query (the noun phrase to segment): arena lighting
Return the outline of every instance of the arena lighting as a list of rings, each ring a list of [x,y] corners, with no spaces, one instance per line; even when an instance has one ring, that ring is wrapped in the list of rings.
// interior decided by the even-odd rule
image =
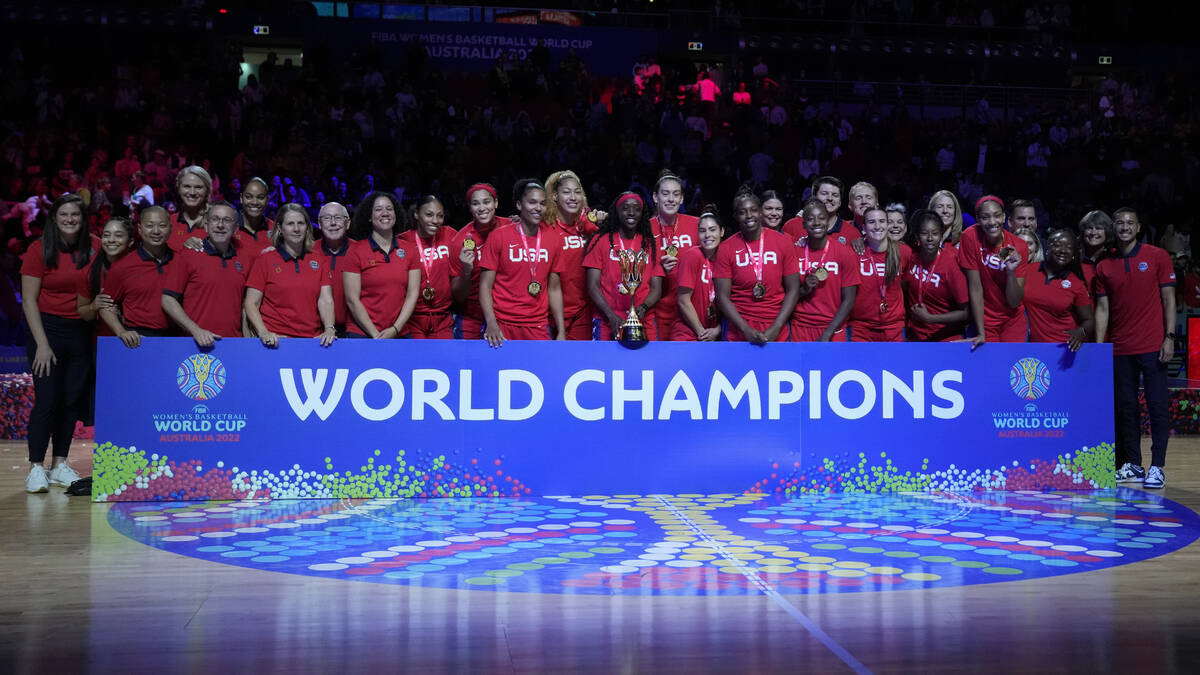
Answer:
[[[891,54],[894,49],[894,45],[893,41],[889,40],[885,40],[882,45],[882,51],[886,54]]]
[[[1076,51],[1072,50],[1070,53],[1070,60],[1074,62],[1078,60],[1078,55]]]
[[[218,11],[218,13],[223,15],[228,13],[226,8],[219,8]]]
[[[1052,53],[1052,58],[1056,60],[1061,60],[1064,54],[1063,49],[1055,47]]]

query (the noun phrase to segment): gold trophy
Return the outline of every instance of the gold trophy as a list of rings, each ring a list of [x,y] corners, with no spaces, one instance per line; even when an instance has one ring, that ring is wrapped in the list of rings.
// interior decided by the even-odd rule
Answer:
[[[619,289],[622,295],[629,295],[631,302],[630,308],[626,318],[620,329],[618,340],[625,347],[635,349],[644,346],[648,341],[645,328],[637,315],[634,297],[635,292],[642,283],[644,270],[647,260],[645,250],[623,250],[618,253],[618,262],[621,276],[621,280]]]

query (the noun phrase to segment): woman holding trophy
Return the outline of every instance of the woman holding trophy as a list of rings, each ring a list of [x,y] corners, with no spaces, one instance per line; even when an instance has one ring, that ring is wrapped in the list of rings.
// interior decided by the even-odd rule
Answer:
[[[800,293],[799,267],[795,245],[790,237],[779,232],[763,227],[758,196],[744,186],[733,198],[733,215],[740,231],[719,246],[713,267],[717,306],[728,321],[727,339],[731,341],[747,341],[759,345],[789,339],[788,324]]]
[[[620,337],[622,325],[629,319],[639,323],[655,306],[661,298],[664,273],[656,250],[655,239],[642,198],[633,192],[624,192],[616,198],[612,210],[615,216],[606,220],[600,230],[590,238],[585,249],[582,266],[586,269],[588,294],[594,306],[600,340],[607,340]],[[644,323],[645,340],[657,340],[654,321]]]

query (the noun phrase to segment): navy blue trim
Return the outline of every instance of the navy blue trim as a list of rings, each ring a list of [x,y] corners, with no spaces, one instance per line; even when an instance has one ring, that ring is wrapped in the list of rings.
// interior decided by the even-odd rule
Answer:
[[[136,251],[140,258],[144,261],[153,261],[156,265],[156,270],[159,275],[163,274],[163,268],[174,259],[174,251],[168,247],[165,252],[162,262],[155,258],[144,249],[144,245],[139,245]]]

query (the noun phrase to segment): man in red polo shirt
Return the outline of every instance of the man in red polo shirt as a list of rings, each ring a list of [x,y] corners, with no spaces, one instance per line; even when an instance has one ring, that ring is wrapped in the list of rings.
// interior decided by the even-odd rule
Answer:
[[[217,338],[242,336],[242,306],[243,292],[249,266],[240,258],[232,240],[236,221],[236,213],[230,205],[220,202],[210,206],[207,224],[208,237],[203,241],[201,251],[185,248],[168,269],[162,292],[162,309],[169,317],[193,338],[200,348],[210,347]],[[252,239],[247,244],[257,246]]]
[[[1143,483],[1145,488],[1162,488],[1166,482],[1163,469],[1169,433],[1167,377],[1166,365],[1173,357],[1175,336],[1173,329],[1176,316],[1174,289],[1175,275],[1170,257],[1163,249],[1136,241],[1141,226],[1137,212],[1130,208],[1120,208],[1113,214],[1116,237],[1116,252],[1096,264],[1095,280],[1097,342],[1109,341],[1113,344],[1116,405],[1117,463],[1122,464],[1115,474],[1118,483]],[[1147,472],[1141,465],[1139,405],[1137,396],[1139,377],[1143,380],[1151,424],[1151,466]]]

